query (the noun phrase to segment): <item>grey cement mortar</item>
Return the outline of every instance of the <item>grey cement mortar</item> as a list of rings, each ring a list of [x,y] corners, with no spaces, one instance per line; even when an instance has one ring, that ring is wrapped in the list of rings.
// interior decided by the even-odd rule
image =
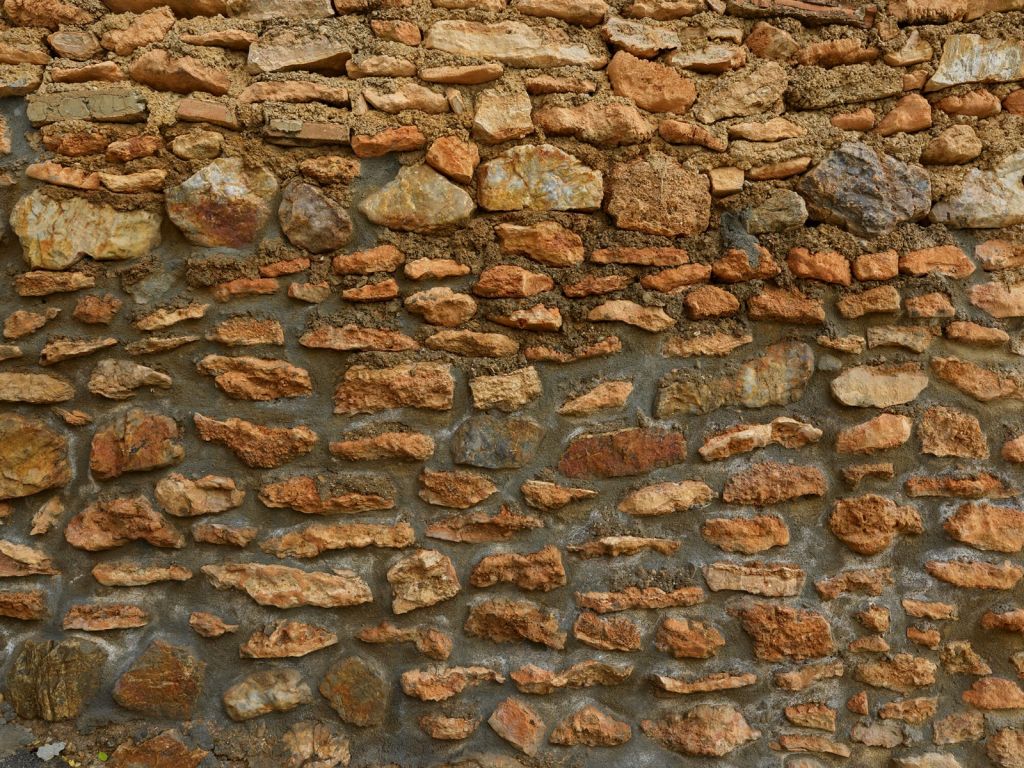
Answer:
[[[891,646],[937,660],[937,654],[909,644],[900,597],[957,602],[961,620],[937,623],[945,640],[970,639],[999,676],[1015,678],[1008,656],[1024,647],[1020,637],[977,630],[984,610],[1011,607],[1020,593],[969,592],[942,585],[922,571],[926,559],[965,555],[994,562],[1002,560],[956,546],[941,532],[941,521],[960,501],[903,498],[902,483],[912,473],[939,474],[957,461],[920,456],[918,439],[877,459],[895,461],[898,478],[890,484],[869,481],[854,492],[844,486],[839,470],[858,460],[833,454],[836,432],[876,415],[875,409],[842,408],[827,390],[841,357],[815,346],[817,370],[803,400],[790,406],[747,411],[731,408],[670,422],[687,435],[690,454],[686,464],[654,471],[649,476],[582,483],[602,492],[597,500],[542,515],[547,526],[494,545],[453,544],[423,537],[425,526],[456,511],[427,506],[416,495],[421,464],[344,463],[329,455],[326,445],[346,432],[388,419],[434,435],[438,448],[426,469],[453,469],[447,443],[455,428],[473,412],[464,371],[456,371],[456,402],[452,412],[407,411],[354,417],[332,416],[331,394],[347,366],[365,356],[304,348],[297,343],[309,315],[342,309],[336,294],[317,309],[287,299],[283,288],[276,294],[212,304],[205,320],[177,325],[170,333],[202,333],[229,316],[250,310],[276,316],[286,328],[286,347],[227,348],[204,340],[169,353],[133,358],[173,376],[172,390],[141,391],[129,402],[117,403],[89,395],[85,382],[98,359],[123,356],[117,348],[51,367],[52,372],[73,379],[79,396],[63,406],[81,408],[97,417],[94,426],[70,429],[44,407],[7,406],[11,410],[42,418],[68,435],[76,474],[61,494],[68,511],[46,537],[28,537],[31,516],[50,494],[18,500],[1,533],[6,539],[45,548],[63,573],[56,577],[19,580],[17,587],[41,587],[49,593],[50,618],[39,625],[0,619],[5,675],[15,649],[26,639],[88,638],[108,651],[104,685],[77,725],[85,732],[112,722],[137,723],[140,737],[177,724],[144,721],[111,699],[112,684],[152,640],[159,638],[187,648],[207,663],[206,685],[194,717],[238,729],[253,739],[274,738],[293,722],[321,718],[351,737],[354,767],[390,762],[417,768],[484,751],[514,753],[484,722],[467,742],[435,742],[416,727],[417,717],[435,711],[473,712],[484,719],[507,695],[521,696],[550,726],[589,702],[634,725],[633,740],[613,750],[544,746],[548,765],[647,768],[675,765],[746,767],[783,765],[786,756],[769,750],[770,735],[787,729],[781,710],[788,704],[817,700],[839,709],[839,741],[858,719],[844,708],[847,698],[862,688],[850,679],[855,663],[875,657],[844,653],[848,675],[793,694],[772,686],[772,673],[794,665],[759,663],[730,608],[752,599],[739,593],[708,593],[706,603],[686,609],[627,613],[644,630],[643,652],[607,653],[588,648],[571,637],[575,591],[610,589],[611,575],[642,568],[676,571],[704,587],[699,567],[713,561],[753,560],[725,554],[703,541],[698,529],[705,517],[753,514],[754,510],[714,502],[705,508],[658,518],[627,521],[614,507],[626,490],[663,480],[702,479],[719,492],[728,476],[756,462],[771,459],[817,465],[831,478],[828,497],[769,507],[787,520],[792,544],[763,554],[762,560],[799,563],[809,576],[801,596],[782,602],[825,612],[840,648],[864,633],[851,614],[873,603],[888,606],[892,615]],[[193,543],[187,529],[198,519],[167,518],[189,538],[185,550],[159,550],[139,542],[95,555],[68,546],[61,533],[68,519],[101,496],[145,494],[170,470],[194,477],[210,473],[232,476],[248,493],[241,508],[203,520],[260,526],[260,539],[325,518],[265,508],[255,496],[262,480],[302,473],[383,475],[398,489],[396,510],[346,517],[350,520],[390,523],[407,519],[417,531],[418,544],[452,557],[464,587],[459,598],[395,619],[384,573],[404,552],[374,549],[328,552],[313,560],[279,560],[251,545],[246,551]],[[548,431],[531,466],[501,473],[482,470],[500,489],[479,508],[495,512],[503,501],[523,509],[519,486],[555,465],[567,442],[579,434],[643,423],[653,411],[659,379],[676,368],[690,368],[712,376],[735,362],[669,359],[660,355],[661,336],[609,324],[624,339],[622,354],[563,366],[539,363],[545,394],[522,410]],[[480,685],[443,704],[424,703],[403,695],[398,682],[401,672],[434,663],[408,646],[362,645],[352,635],[384,619],[439,627],[457,640],[448,665],[482,664],[506,673],[529,663],[556,670],[587,659],[637,666],[626,686],[560,691],[548,696],[519,695],[512,683]],[[219,700],[223,690],[257,669],[285,665],[299,668],[314,691],[328,666],[351,653],[373,661],[391,683],[390,717],[381,728],[360,729],[343,725],[319,694],[312,705],[242,724],[229,724]],[[203,564],[223,562],[280,563],[310,569],[352,568],[371,585],[374,604],[344,609],[299,608],[286,611],[259,606],[239,591],[215,591],[198,570]],[[113,416],[135,406],[171,415],[184,427],[185,460],[169,470],[130,474],[98,483],[87,473],[90,435]],[[639,720],[686,709],[699,702],[734,703],[764,736],[724,759],[680,759],[640,733]],[[191,421],[194,411],[216,418],[235,416],[270,425],[307,424],[321,436],[315,451],[269,473],[244,467],[227,448],[199,441]],[[924,536],[899,538],[890,550],[871,558],[854,555],[827,531],[827,518],[836,497],[881,492],[918,508],[927,526]],[[194,370],[197,360],[212,353],[281,357],[309,370],[315,385],[312,397],[263,404],[232,400]],[[468,603],[492,597],[528,598],[560,611],[562,629],[571,632],[565,653],[521,643],[500,645],[462,634]],[[695,452],[708,433],[736,422],[764,422],[783,414],[806,420],[825,430],[823,440],[798,452],[775,447],[706,465]],[[508,585],[479,590],[468,586],[469,570],[486,553],[535,551],[552,542],[562,548],[570,584],[553,592],[525,594]],[[19,300],[9,280],[0,293],[0,312],[58,306],[63,314],[42,331],[18,342],[26,356],[3,364],[3,370],[29,369],[48,335],[139,337],[128,325],[129,305],[109,327],[80,325],[70,317],[79,293]],[[238,658],[238,646],[258,626],[285,618],[311,622],[337,632],[339,645],[296,660],[258,661]],[[589,539],[588,525],[604,521],[648,535],[681,539],[677,555],[585,560],[564,553],[564,545]],[[721,629],[729,642],[712,661],[678,661],[653,649],[653,634],[662,617],[696,617]],[[906,412],[919,413],[932,404],[954,405],[980,417],[995,457],[1004,438],[1019,431],[1020,405],[1010,402],[981,405],[935,379]],[[62,632],[60,621],[72,604],[96,601],[137,603],[152,613],[152,624],[142,629],[98,633]],[[127,589],[101,587],[89,574],[96,563],[124,560],[189,566],[197,575],[188,582]],[[624,411],[578,419],[555,414],[566,394],[596,378],[630,378],[636,386]],[[645,678],[651,673],[697,675],[725,670],[758,674],[756,686],[718,694],[657,699]],[[892,566],[897,583],[880,597],[847,596],[820,603],[811,582],[846,568]],[[166,220],[158,255],[174,282],[149,281],[144,293],[153,305],[179,296],[184,259],[205,249],[191,248]],[[821,328],[754,324],[754,343],[735,352],[730,360],[748,360],[782,337],[812,340]],[[203,640],[187,626],[191,611],[210,611],[242,626],[238,634]],[[960,710],[959,695],[971,679],[940,674],[937,686],[916,693],[940,696],[939,718]],[[394,175],[395,162],[365,162],[356,200]],[[890,752],[855,745],[852,759],[834,763],[868,767],[887,765]],[[992,354],[937,339],[930,352],[985,362]],[[9,234],[3,241],[3,265],[9,278],[24,268],[17,243]],[[965,767],[985,764],[981,744],[939,748],[957,755]],[[356,232],[349,250],[374,245],[379,234],[356,213]],[[907,727],[909,754],[934,749],[927,729]],[[976,463],[1022,485],[1021,472],[996,459]],[[917,358],[886,348],[865,353],[863,360]],[[869,688],[872,709],[898,695]],[[877,317],[844,323],[852,333],[883,321]],[[991,725],[1017,723],[1018,714],[989,714]],[[473,275],[443,282],[457,291],[471,286]],[[413,283],[398,275],[404,295],[434,283]],[[116,278],[99,279],[93,294],[117,287]],[[949,281],[962,308],[966,286]],[[420,325],[405,317],[401,328],[410,333]],[[274,217],[264,236],[278,236]],[[987,280],[980,272],[964,284]]]

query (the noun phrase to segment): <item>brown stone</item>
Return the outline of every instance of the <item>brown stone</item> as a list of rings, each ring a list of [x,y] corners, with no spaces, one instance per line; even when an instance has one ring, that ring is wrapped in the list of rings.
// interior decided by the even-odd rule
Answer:
[[[401,407],[412,407],[436,410],[449,410],[452,405],[454,383],[448,366],[435,363],[412,363],[389,368],[375,369],[356,365],[348,368],[334,395],[335,412],[348,414],[367,413]]]
[[[240,657],[257,659],[299,657],[336,644],[338,639],[336,634],[320,626],[296,621],[280,621],[275,624],[256,629],[248,639],[239,648]]]
[[[655,152],[641,159],[615,164],[609,176],[609,192],[605,208],[613,218],[617,227],[657,235],[674,236],[680,235],[691,236],[706,231],[709,222],[711,199],[707,178],[686,169],[677,161],[666,155]]]
[[[573,625],[573,636],[585,645],[601,650],[630,652],[640,650],[642,645],[641,629],[632,621],[624,617],[603,618],[595,613],[586,611],[581,613]]]
[[[594,477],[617,477],[644,474],[654,469],[680,463],[685,459],[686,452],[685,439],[681,433],[655,428],[634,428],[594,435],[585,435],[575,439],[569,444],[558,465],[559,472],[569,478]]]
[[[660,651],[668,653],[677,659],[704,659],[713,657],[726,642],[722,634],[714,627],[699,621],[684,619],[665,618],[660,624],[655,637],[655,647]]]
[[[1024,575],[1024,570],[1008,561],[1001,564],[962,560],[940,561],[933,560],[925,562],[925,570],[931,575],[941,581],[963,588],[1005,590],[1012,590]]]
[[[682,115],[693,105],[697,95],[695,86],[691,81],[681,76],[673,69],[662,64],[643,60],[620,50],[613,57],[607,68],[607,74],[614,93],[632,99],[640,108],[650,112],[668,112]]]
[[[351,570],[335,569],[333,573],[310,571],[279,565],[251,563],[237,564],[205,565],[201,569],[216,589],[234,588],[244,591],[258,604],[282,608],[288,608],[309,605],[320,607],[344,607],[372,602],[372,595],[367,584]]]
[[[201,373],[212,376],[218,387],[232,398],[243,400],[263,401],[312,395],[312,383],[308,372],[283,360],[265,359],[245,356],[233,357],[218,355],[208,355],[198,362],[197,369]]]
[[[525,640],[556,649],[564,649],[566,634],[558,628],[558,615],[537,604],[526,600],[495,599],[482,601],[471,604],[468,617],[464,625],[465,632],[470,635],[487,639],[497,643],[515,642]]]
[[[531,756],[537,753],[543,741],[546,726],[539,714],[521,700],[510,697],[499,703],[488,719],[488,724],[500,737],[519,750]]]
[[[823,496],[827,490],[826,479],[816,467],[789,465],[776,462],[762,462],[730,477],[723,491],[722,498],[728,503],[762,506],[774,504],[807,496]]]
[[[265,468],[277,467],[311,451],[318,440],[317,435],[307,427],[267,427],[233,417],[221,422],[195,412],[194,421],[199,437],[206,442],[216,442],[227,446],[247,466]]]
[[[614,718],[593,706],[587,706],[563,719],[554,729],[549,737],[550,743],[565,746],[584,745],[588,747],[614,747],[628,742],[633,734],[629,724]]]
[[[482,588],[501,583],[511,583],[521,589],[529,591],[550,591],[566,584],[566,574],[559,551],[556,547],[548,546],[534,553],[522,554],[513,553],[488,555],[481,559],[474,567],[470,575],[470,583],[475,587]]]
[[[484,666],[460,667],[450,667],[436,666],[428,669],[416,669],[403,672],[400,679],[403,692],[408,696],[425,701],[443,701],[453,697],[470,688],[485,682],[503,683],[506,679],[499,673]]]
[[[702,523],[701,532],[703,538],[723,550],[729,552],[739,552],[745,554],[755,554],[777,546],[786,546],[790,541],[789,529],[780,517],[769,515],[761,515],[751,518],[711,518]]]
[[[682,713],[672,713],[659,720],[642,720],[640,726],[642,732],[666,748],[684,755],[721,757],[760,737],[761,733],[751,728],[739,710],[730,705],[716,705],[700,704]]]
[[[180,720],[189,720],[202,690],[206,664],[190,654],[187,649],[156,640],[148,646],[127,671],[119,677],[113,691],[113,698],[121,706],[149,717]]]
[[[90,551],[99,551],[119,547],[132,541],[141,540],[158,547],[182,548],[185,544],[184,537],[157,512],[143,495],[132,498],[118,498],[94,502],[72,518],[65,529],[65,537],[72,546]]]
[[[853,551],[863,555],[879,554],[890,546],[898,533],[920,534],[924,532],[923,523],[919,514],[913,507],[897,505],[892,499],[874,494],[870,494],[858,497],[841,499],[836,502],[829,520],[829,529]]]

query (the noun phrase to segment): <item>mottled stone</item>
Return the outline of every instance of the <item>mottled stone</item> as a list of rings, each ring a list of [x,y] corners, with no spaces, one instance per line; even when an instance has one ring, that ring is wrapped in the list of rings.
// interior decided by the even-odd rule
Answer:
[[[263,669],[252,673],[226,690],[222,698],[226,712],[231,719],[237,721],[244,721],[275,712],[286,712],[313,701],[312,691],[300,672],[295,668]]]
[[[802,660],[812,658],[819,658],[833,654],[835,647],[828,621],[823,615],[812,611],[761,603],[742,609],[739,613],[744,631],[751,637],[756,658],[766,661],[780,661],[786,659]]]
[[[401,167],[396,178],[361,201],[358,209],[373,222],[392,229],[419,232],[430,232],[449,225],[465,221],[475,209],[474,202],[466,191],[451,182],[428,165]]]
[[[619,228],[666,236],[699,234],[708,228],[711,200],[707,178],[688,170],[669,156],[661,153],[651,153],[644,158],[614,165],[609,178],[609,193],[606,208]]]
[[[296,180],[285,187],[277,213],[283,230],[290,243],[313,253],[322,253],[337,249],[347,243],[352,234],[352,223],[343,206],[329,197],[317,186]]]
[[[828,522],[831,532],[855,552],[862,555],[875,555],[888,549],[898,533],[919,534],[924,532],[924,526],[920,515],[914,507],[897,505],[892,499],[874,494],[837,500]]]
[[[51,722],[76,718],[98,690],[107,656],[106,652],[92,642],[71,638],[60,642],[27,640],[19,646],[7,676],[8,695],[15,710],[20,717],[28,719],[41,719]]]
[[[10,413],[0,414],[0,500],[25,497],[51,488],[63,486],[70,480],[71,471],[68,459],[68,440],[41,421]]]
[[[270,203],[277,192],[278,184],[273,174],[262,168],[248,168],[241,158],[222,158],[213,161],[180,184],[166,191],[166,205],[169,217],[189,241],[197,245],[238,248],[253,242],[270,216]]]
[[[367,727],[382,724],[386,714],[389,700],[389,687],[384,677],[367,661],[357,656],[350,656],[333,664],[327,671],[319,687],[319,691],[328,701],[343,722],[360,727]]]
[[[127,671],[119,677],[113,691],[113,698],[120,706],[152,718],[187,720],[191,718],[193,710],[202,691],[206,664],[192,656],[186,648],[171,645],[161,640],[156,640],[148,646]]]
[[[685,711],[669,714],[658,720],[643,720],[640,724],[641,731],[665,748],[684,755],[721,757],[760,737],[760,733],[750,727],[740,711],[731,705],[713,705],[701,704]]]
[[[685,438],[681,433],[655,428],[634,428],[599,434],[582,436],[573,440],[566,449],[558,465],[559,472],[569,478],[594,477],[617,477],[644,474],[654,469],[680,463],[685,460],[686,452]]]
[[[347,569],[335,569],[333,573],[310,571],[279,565],[250,563],[246,564],[205,565],[201,568],[216,589],[234,588],[244,591],[258,604],[286,608],[308,605],[320,607],[343,607],[372,602],[372,595],[366,583],[352,571]]]
[[[144,496],[95,501],[72,518],[65,529],[65,537],[72,546],[90,551],[100,551],[122,546],[132,541],[142,540],[156,547],[182,548],[185,544],[184,537],[155,510]]]
[[[481,165],[477,172],[478,200],[481,207],[489,211],[530,210],[597,210],[601,205],[604,189],[601,172],[590,168],[573,156],[549,144],[536,145],[521,145],[505,151],[496,158]]]
[[[316,433],[304,426],[287,428],[283,427],[267,427],[233,417],[221,422],[195,412],[193,419],[200,438],[205,441],[221,443],[233,451],[243,463],[251,467],[270,468],[281,466],[312,450],[318,439]]]
[[[861,237],[873,237],[886,233],[901,223],[918,220],[927,214],[931,206],[930,185],[927,173],[920,167],[908,165],[859,143],[847,142],[831,152],[797,184],[797,190],[804,198],[812,218],[840,226]]]
[[[429,606],[451,599],[457,595],[461,588],[454,566],[450,558],[438,551],[422,549],[404,557],[389,568],[386,575],[392,591],[392,611],[398,615]]]
[[[113,479],[127,472],[145,471],[172,465],[181,461],[185,454],[181,439],[181,429],[173,419],[160,414],[133,408],[115,418],[109,425],[95,433],[92,440],[90,455],[90,468],[93,475],[102,480]]]
[[[1021,183],[1024,176],[1024,152],[1017,152],[1004,157],[990,170],[971,168],[967,173],[960,188],[951,195],[936,204],[932,209],[930,220],[953,228],[993,228],[1008,227],[1024,222],[1024,188]],[[1024,48],[1021,48],[1022,66],[1024,66]]]
[[[513,67],[538,68],[578,65],[598,69],[607,62],[607,54],[591,52],[585,45],[572,43],[569,36],[548,31],[543,27],[530,26],[520,22],[510,21],[489,24],[475,21],[446,20],[436,22],[430,27],[424,39],[424,46],[454,55],[494,60]]]

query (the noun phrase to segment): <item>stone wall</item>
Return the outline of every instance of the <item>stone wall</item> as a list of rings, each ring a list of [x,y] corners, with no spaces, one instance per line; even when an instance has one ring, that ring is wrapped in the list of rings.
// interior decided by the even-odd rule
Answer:
[[[1024,606],[1020,605],[1024,439],[1024,283],[1024,1],[894,0],[877,4],[777,0],[321,0],[2,0],[0,64],[4,289],[0,354],[0,636],[3,644],[0,755],[41,746],[75,766],[134,768],[379,766],[489,768],[680,765],[941,768],[1024,765]]]

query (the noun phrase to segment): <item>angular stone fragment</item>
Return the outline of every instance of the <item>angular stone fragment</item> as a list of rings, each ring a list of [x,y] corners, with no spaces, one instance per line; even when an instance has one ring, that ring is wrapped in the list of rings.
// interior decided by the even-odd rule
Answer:
[[[481,601],[471,604],[468,617],[464,625],[464,631],[471,636],[481,637],[497,643],[515,642],[525,640],[556,649],[564,648],[567,633],[559,630],[557,614],[531,601],[497,599]]]
[[[916,688],[929,686],[935,682],[936,665],[927,659],[904,653],[898,653],[885,660],[864,663],[857,666],[854,671],[854,678],[858,681],[874,687],[883,688],[905,694]]]
[[[295,668],[263,669],[252,673],[225,691],[222,698],[226,712],[231,719],[237,721],[244,721],[275,712],[286,712],[313,701],[312,691],[300,672]]]
[[[158,387],[166,389],[170,387],[172,382],[170,376],[145,366],[122,360],[106,359],[99,362],[90,376],[88,387],[92,393],[114,400],[124,400],[134,396],[134,390],[143,386]]]
[[[619,299],[607,301],[593,308],[587,315],[587,319],[591,321],[616,321],[635,326],[652,333],[663,331],[674,326],[676,321],[660,307],[648,307],[642,306],[632,301]]]
[[[236,588],[245,591],[257,604],[285,608],[309,605],[320,607],[344,607],[372,602],[372,594],[364,581],[352,571],[345,569],[337,569],[332,573],[303,570],[286,566],[251,563],[238,563],[221,565],[206,565],[201,568],[216,589]]]
[[[7,676],[8,695],[15,710],[20,717],[28,719],[41,719],[51,722],[76,718],[98,689],[107,655],[99,646],[89,641],[72,638],[58,642],[52,640],[44,641],[26,640],[17,649]]]
[[[555,547],[549,546],[533,553],[521,554],[512,553],[488,555],[481,559],[474,567],[470,575],[470,583],[475,587],[483,588],[502,583],[511,583],[524,590],[532,591],[536,590],[549,591],[566,584],[566,575],[559,550]]]
[[[503,504],[498,513],[491,515],[485,512],[474,512],[462,515],[458,515],[439,520],[429,525],[425,532],[428,537],[447,541],[473,543],[477,543],[508,540],[519,532],[544,527],[543,521],[534,516],[516,513]]]
[[[660,651],[668,653],[677,659],[704,659],[713,657],[726,642],[719,631],[712,626],[702,622],[686,619],[665,618],[659,626],[655,639],[655,647]]]
[[[976,417],[954,409],[938,406],[926,409],[919,428],[923,453],[939,456],[951,456],[987,459],[989,454],[985,436]]]
[[[634,428],[594,435],[585,435],[574,440],[568,446],[559,462],[558,471],[569,478],[594,477],[617,477],[644,474],[654,469],[680,463],[685,460],[686,451],[685,438],[681,433],[655,428]]]
[[[331,443],[329,447],[331,454],[350,461],[376,461],[380,460],[423,461],[433,455],[435,447],[434,440],[428,435],[415,432],[396,431],[382,433],[367,437],[356,437]]]
[[[443,701],[455,696],[467,689],[485,682],[503,683],[505,679],[503,675],[489,668],[480,666],[464,667],[453,667],[436,666],[426,669],[415,669],[404,672],[401,676],[402,691],[407,695],[425,701]]]
[[[986,39],[977,34],[954,34],[944,38],[942,54],[936,70],[925,85],[925,93],[965,83],[998,83],[1024,79],[1024,49],[1017,40],[995,39]]]
[[[149,717],[180,720],[188,720],[202,691],[206,664],[192,656],[186,648],[171,645],[161,640],[156,640],[148,646],[127,671],[119,677],[113,691],[113,698],[121,706]]]
[[[827,656],[835,652],[835,646],[827,619],[821,614],[811,611],[761,603],[739,610],[744,631],[750,636],[753,643],[755,656],[759,659],[767,661],[780,661],[784,659],[802,660]]]
[[[368,523],[342,523],[314,524],[290,530],[261,542],[260,548],[265,552],[281,558],[287,557],[302,558],[316,557],[326,551],[340,549],[373,547],[388,548],[406,548],[415,542],[415,533],[408,523],[401,522],[393,525]]]
[[[400,615],[419,608],[424,608],[455,597],[461,588],[454,566],[450,558],[437,551],[423,549],[402,558],[387,571],[387,578],[391,586],[393,598],[392,607],[394,613]]]
[[[640,727],[644,733],[665,748],[684,755],[721,757],[760,737],[761,733],[751,728],[739,710],[730,705],[715,705],[701,704],[681,713],[672,713],[658,720],[641,720]]]
[[[1024,511],[1014,508],[972,502],[960,505],[952,516],[946,519],[943,529],[950,537],[980,550],[1016,553],[1024,549]]]
[[[679,541],[670,539],[650,537],[632,536],[613,536],[600,537],[579,545],[569,545],[566,550],[573,553],[584,559],[600,557],[609,557],[628,556],[649,550],[660,554],[669,555],[675,553],[681,545]]]
[[[116,209],[104,203],[94,203],[82,197],[73,196],[63,200],[54,199],[40,190],[36,190],[18,200],[11,212],[11,225],[20,240],[25,261],[33,269],[64,270],[86,255],[98,260],[125,260],[147,255],[160,244],[161,214],[141,209]]]
[[[701,481],[686,481],[675,483],[661,483],[644,487],[628,494],[620,501],[617,508],[621,512],[636,516],[654,516],[668,514],[707,504],[715,495],[711,488]]]
[[[994,733],[986,742],[986,752],[991,761],[1002,768],[1017,768],[1024,763],[1024,730],[1009,728],[1002,728]],[[945,768],[943,765],[938,768]]]
[[[296,180],[285,188],[278,211],[282,229],[291,243],[313,253],[322,253],[340,248],[348,241],[352,233],[352,223],[343,207],[325,194],[317,186]]]
[[[642,643],[640,628],[630,619],[623,617],[604,618],[590,612],[582,612],[573,625],[573,633],[576,639],[588,646],[601,650],[630,652],[640,650]]]
[[[367,727],[382,724],[386,713],[389,701],[389,688],[384,677],[367,661],[357,656],[350,656],[330,666],[318,689],[344,722],[360,727]]]
[[[122,586],[126,587],[143,586],[159,582],[174,581],[186,581],[192,578],[193,574],[191,570],[178,565],[162,566],[144,566],[140,564],[131,562],[111,563],[107,562],[98,564],[92,568],[91,573],[97,582],[105,586]]]
[[[614,747],[628,742],[633,734],[629,724],[616,719],[593,706],[586,706],[562,720],[554,729],[549,737],[550,744],[569,746],[584,745],[590,747]]]
[[[920,515],[914,507],[897,505],[892,499],[873,494],[837,500],[829,520],[830,530],[851,549],[861,555],[874,555],[886,550],[892,543],[898,533],[920,534],[925,530]]]
[[[601,68],[608,61],[605,54],[592,52],[586,46],[572,43],[570,37],[564,33],[547,32],[545,27],[536,27],[513,21],[488,24],[474,21],[445,20],[436,22],[430,27],[424,39],[423,46],[459,56],[494,60],[513,67],[542,68],[572,65],[580,65],[596,69]]]
[[[805,572],[798,566],[791,563],[765,563],[755,562],[743,564],[720,562],[707,565],[703,569],[705,580],[712,591],[739,591],[762,596],[773,597],[795,596],[801,592],[805,579]]]
[[[749,408],[757,408],[769,405],[785,405],[800,399],[813,373],[813,350],[803,342],[783,342],[767,347],[763,355],[745,363],[735,372],[717,377],[680,375],[668,377],[661,383],[655,413],[660,419],[679,414],[707,413],[721,407],[734,404]]]
[[[613,90],[616,94],[633,100],[640,108],[650,112],[667,112],[683,114],[692,106],[696,98],[696,89],[692,82],[665,65],[640,59],[625,51],[618,51],[612,59],[607,69],[607,74]]]
[[[843,404],[851,406],[885,408],[911,402],[928,386],[929,378],[916,363],[904,363],[853,367],[845,370],[831,382],[831,390],[834,397]]]
[[[87,120],[105,123],[126,123],[145,122],[147,114],[147,103],[145,97],[133,90],[115,87],[107,89],[74,90],[51,93],[35,93],[27,98],[27,116],[34,126],[46,125],[67,120]]]
[[[181,441],[181,429],[174,420],[166,416],[134,408],[118,416],[110,425],[96,432],[92,440],[90,455],[90,468],[94,476],[103,480],[115,478],[127,472],[144,471],[167,466],[180,462],[185,454]]]
[[[368,413],[395,408],[408,407],[423,408],[433,410],[447,410],[451,408],[454,389],[454,383],[449,366],[438,363],[421,362],[404,364],[389,368],[374,369],[359,365],[349,367],[334,394],[335,413],[353,414]]]
[[[237,487],[231,478],[208,475],[192,480],[178,473],[172,473],[159,480],[155,487],[155,495],[158,501],[167,512],[178,517],[189,517],[208,514],[219,514],[241,505],[245,497],[245,492]]]
[[[11,413],[2,413],[0,417],[0,500],[25,497],[48,489],[65,485],[71,479],[71,471],[68,459],[68,444],[67,439],[40,421]]]
[[[546,727],[541,717],[523,701],[511,697],[500,702],[488,719],[488,723],[499,736],[513,746],[528,755],[536,754],[542,743]]]
[[[65,537],[72,546],[90,551],[99,551],[119,547],[132,541],[141,540],[158,547],[182,548],[185,544],[184,537],[157,512],[143,495],[131,498],[118,498],[94,502],[72,518],[65,529]]]
[[[580,140],[597,146],[609,148],[646,142],[653,136],[654,128],[641,112],[631,105],[616,102],[600,105],[593,102],[587,102],[577,107],[545,106],[533,112],[533,123],[548,136],[573,136]]]
[[[341,35],[324,32],[316,33],[309,30],[297,30],[282,26],[270,29],[248,47],[247,69],[254,73],[266,73],[302,70],[321,72],[327,74],[342,74],[346,63],[352,56],[353,50],[350,42]]]
[[[505,151],[496,158],[481,165],[477,172],[478,200],[481,207],[489,211],[530,210],[597,210],[601,205],[604,189],[601,172],[590,168],[571,155],[549,144],[521,145]]]
[[[497,491],[497,487],[488,479],[481,475],[469,472],[425,472],[420,475],[421,488],[419,495],[426,503],[457,509],[466,509],[484,500]]]
[[[688,170],[668,156],[660,153],[652,153],[645,158],[614,165],[609,180],[610,193],[605,207],[619,228],[666,236],[694,235],[704,231],[708,226],[711,202],[707,179]]]
[[[710,124],[729,117],[739,117],[772,111],[778,106],[786,90],[788,80],[786,69],[774,62],[766,62],[745,70],[724,75],[714,80],[709,87],[700,94],[697,105],[693,111],[694,116],[703,123]]]
[[[133,80],[156,90],[187,94],[197,91],[207,92],[218,96],[227,93],[230,85],[229,75],[226,71],[207,66],[198,59],[188,56],[174,58],[165,49],[155,48],[146,52],[132,62],[129,72]]]
[[[899,224],[919,219],[926,215],[931,207],[930,186],[927,174],[920,167],[911,166],[859,143],[847,142],[836,148],[798,182],[797,190],[806,200],[810,214],[815,219],[843,227],[859,237],[875,237],[889,231]]]
[[[734,455],[773,445],[780,445],[787,448],[799,448],[818,441],[823,433],[812,425],[787,417],[780,417],[767,424],[739,424],[707,437],[699,452],[704,461],[712,461],[724,459]]]
[[[221,443],[233,451],[243,463],[251,467],[275,468],[311,451],[318,439],[317,435],[307,427],[303,426],[289,428],[267,427],[233,417],[221,422],[195,412],[194,421],[200,437],[203,441]]]
[[[402,167],[395,179],[363,200],[359,205],[359,210],[373,222],[397,230],[405,230],[417,232],[429,232],[467,219],[475,209],[472,198],[460,187],[452,183],[427,165]]]
[[[216,355],[207,355],[196,365],[200,373],[213,376],[218,387],[232,398],[243,400],[263,401],[284,398],[307,396],[312,393],[312,383],[308,372],[283,360],[265,359],[245,356],[235,357]]]
[[[248,168],[241,158],[219,158],[205,166],[180,184],[166,191],[166,205],[169,217],[191,243],[202,246],[238,248],[252,243],[270,216],[270,203],[277,192],[278,185],[275,177],[265,168]]]

